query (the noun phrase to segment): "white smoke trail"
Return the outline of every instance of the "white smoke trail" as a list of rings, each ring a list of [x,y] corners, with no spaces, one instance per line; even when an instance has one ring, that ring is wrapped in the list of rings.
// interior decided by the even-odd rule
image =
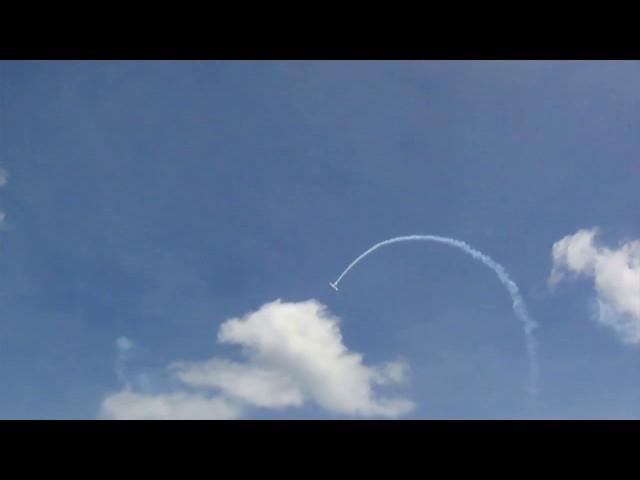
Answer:
[[[523,324],[526,346],[529,359],[529,382],[528,389],[531,394],[536,394],[538,389],[538,367],[536,355],[537,346],[533,331],[539,325],[529,317],[525,304],[521,296],[517,285],[509,276],[504,267],[486,255],[462,241],[451,238],[431,235],[409,235],[389,239],[376,244],[355,259],[340,275],[333,284],[337,286],[344,276],[357,264],[367,256],[379,248],[390,244],[408,241],[428,241],[441,243],[458,248],[477,260],[481,262],[494,271],[511,296],[513,309],[516,316]]]

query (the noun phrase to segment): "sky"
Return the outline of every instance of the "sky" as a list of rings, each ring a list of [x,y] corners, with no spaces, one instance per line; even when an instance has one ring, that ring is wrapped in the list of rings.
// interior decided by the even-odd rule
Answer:
[[[640,418],[640,66],[639,62],[371,61],[1,61],[0,74],[0,418],[252,418],[263,419],[396,418],[455,419],[506,418]],[[527,391],[528,362],[524,334],[506,290],[491,270],[453,247],[420,241],[384,246],[361,262],[341,281],[338,293],[329,286],[353,259],[379,241],[413,233],[459,238],[502,265],[517,285],[536,328],[539,392]]]

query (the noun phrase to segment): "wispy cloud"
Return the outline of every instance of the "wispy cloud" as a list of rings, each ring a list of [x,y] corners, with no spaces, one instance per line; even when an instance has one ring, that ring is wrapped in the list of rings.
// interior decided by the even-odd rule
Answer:
[[[9,173],[8,172],[5,168],[1,167],[0,168],[0,188],[4,187],[8,182],[9,177]],[[0,227],[4,226],[6,218],[6,214],[2,211],[0,211]]]
[[[177,378],[184,383],[194,387],[211,388],[218,388],[234,399],[260,407],[267,408],[300,407],[304,402],[304,393],[288,374],[278,370],[257,365],[236,363],[221,359],[212,359],[208,361],[194,363],[176,362],[170,366]]]
[[[102,417],[109,419],[163,419],[167,420],[178,419],[234,419],[241,417],[241,411],[238,405],[230,402],[219,396],[209,396],[184,392],[154,395],[137,393],[127,389],[106,398],[102,404]]]
[[[628,343],[640,344],[640,241],[636,240],[621,245],[617,248],[613,248],[597,245],[596,239],[598,228],[580,230],[574,234],[565,237],[554,244],[552,250],[553,266],[549,281],[551,285],[555,285],[569,275],[573,277],[583,276],[593,279],[597,297],[595,315],[598,322],[615,330],[622,340]]]
[[[125,384],[128,384],[128,379],[126,373],[126,363],[131,357],[133,349],[135,345],[133,341],[123,335],[116,340],[116,354],[115,367],[116,375],[119,381]]]
[[[405,362],[391,362],[378,366],[365,365],[361,354],[349,351],[343,342],[338,318],[330,314],[325,306],[314,300],[293,303],[277,300],[266,304],[241,318],[232,318],[221,325],[218,335],[219,342],[241,346],[246,359],[241,363],[218,358],[197,362],[175,362],[168,366],[174,377],[186,386],[217,395],[213,397],[201,396],[199,402],[206,398],[234,405],[241,411],[248,407],[277,409],[301,407],[309,401],[332,413],[348,415],[394,417],[408,413],[415,406],[410,400],[400,397],[380,397],[374,389],[374,385],[386,385],[405,381],[408,367]],[[154,399],[161,399],[164,405],[186,401],[185,393],[140,397],[130,391],[123,391],[107,398],[103,404],[103,414],[112,418],[125,414],[140,415],[144,405],[157,409]]]

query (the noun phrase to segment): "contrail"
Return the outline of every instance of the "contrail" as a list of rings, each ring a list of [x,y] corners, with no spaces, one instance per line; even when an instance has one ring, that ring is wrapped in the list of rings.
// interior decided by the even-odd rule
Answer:
[[[332,287],[336,289],[339,283],[348,272],[357,264],[367,256],[379,248],[394,243],[409,241],[426,241],[442,243],[460,249],[475,259],[481,262],[494,271],[511,296],[513,309],[516,316],[523,324],[526,346],[529,359],[529,382],[528,389],[531,394],[536,394],[538,390],[538,376],[539,372],[536,355],[537,346],[533,331],[538,325],[529,315],[516,283],[512,280],[502,265],[496,262],[488,256],[473,248],[465,242],[451,238],[431,235],[407,235],[393,238],[377,243],[359,256],[347,267],[333,283]]]

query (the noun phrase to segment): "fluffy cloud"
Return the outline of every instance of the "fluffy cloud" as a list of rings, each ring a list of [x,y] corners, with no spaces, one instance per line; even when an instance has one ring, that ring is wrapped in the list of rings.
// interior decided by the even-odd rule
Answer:
[[[374,390],[374,385],[386,385],[405,381],[408,367],[404,362],[390,362],[377,367],[365,365],[361,354],[349,351],[344,344],[338,325],[339,320],[328,312],[326,307],[314,300],[293,303],[276,300],[265,305],[241,318],[232,318],[221,325],[218,335],[219,342],[240,346],[246,358],[245,362],[235,362],[218,358],[197,362],[173,362],[168,369],[181,382],[192,389],[213,390],[222,399],[235,405],[277,409],[299,407],[310,401],[330,412],[349,415],[395,417],[408,413],[415,405],[408,399],[379,397]],[[116,395],[128,395],[127,412],[139,413],[145,404],[158,409],[152,402],[160,397],[143,397],[144,401],[130,401],[132,392],[122,392]],[[110,409],[103,402],[103,414],[114,419],[114,412],[123,407],[122,401],[113,402],[113,396],[108,398]],[[174,396],[160,396],[164,405]],[[134,409],[128,406],[131,402],[135,405]]]
[[[596,228],[589,230],[580,230],[574,234],[565,237],[554,244],[552,249],[553,267],[550,279],[550,284],[556,284],[568,274],[592,278],[597,294],[596,317],[599,322],[614,329],[625,342],[636,344],[640,343],[640,241],[632,241],[613,249],[597,245],[595,241],[598,232]]]

